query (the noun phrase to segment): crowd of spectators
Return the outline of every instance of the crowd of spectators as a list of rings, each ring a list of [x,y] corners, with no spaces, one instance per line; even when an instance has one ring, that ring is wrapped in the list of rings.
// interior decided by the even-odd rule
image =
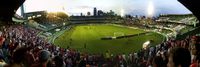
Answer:
[[[49,43],[43,38],[37,36],[37,34],[41,31],[21,25],[15,25],[13,26],[4,26],[0,28],[0,67],[200,67],[200,37],[198,36],[188,36],[186,39],[182,40],[175,40],[171,39],[168,41],[162,43],[155,46],[151,46],[146,49],[142,49],[136,52],[133,52],[127,55],[128,54],[122,54],[114,55],[108,51],[103,54],[91,54],[79,52],[79,51],[74,49],[68,48],[66,49],[55,46],[53,44]]]

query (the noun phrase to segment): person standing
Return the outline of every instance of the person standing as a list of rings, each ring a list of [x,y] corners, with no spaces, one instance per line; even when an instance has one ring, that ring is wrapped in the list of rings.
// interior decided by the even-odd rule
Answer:
[[[175,48],[171,50],[169,54],[168,62],[167,67],[189,67],[191,63],[191,56],[189,50],[184,48]]]

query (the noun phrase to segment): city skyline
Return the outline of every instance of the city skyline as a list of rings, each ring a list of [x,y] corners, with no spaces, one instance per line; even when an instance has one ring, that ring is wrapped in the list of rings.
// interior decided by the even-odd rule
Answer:
[[[89,12],[93,13],[93,8],[96,7],[96,8],[101,10],[105,12],[110,12],[108,11],[112,10],[118,14],[119,15],[123,15],[127,14],[134,15],[146,15],[146,16],[150,15],[155,16],[161,14],[185,14],[192,13],[181,4],[176,0],[164,0],[166,1],[160,0],[116,0],[118,1],[114,0],[26,0],[24,4],[25,8],[25,12],[29,12],[47,10],[45,11],[52,12],[61,11],[66,13],[70,15],[80,15],[80,13],[87,14],[87,12]],[[17,11],[18,15],[20,10]]]

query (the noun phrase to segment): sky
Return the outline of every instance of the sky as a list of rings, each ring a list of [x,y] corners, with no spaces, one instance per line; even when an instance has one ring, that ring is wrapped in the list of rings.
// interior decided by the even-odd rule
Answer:
[[[95,7],[99,10],[103,10],[103,11],[107,12],[111,10],[112,10],[116,13],[122,16],[128,14],[132,15],[136,15],[143,16],[143,15],[148,16],[155,16],[161,14],[185,14],[192,13],[187,9],[180,3],[176,0],[26,0],[24,4],[25,10],[25,12],[29,12],[47,10],[45,11],[52,12],[61,11],[66,13],[70,15],[80,15],[80,13],[87,14],[87,12],[91,12],[92,15],[93,11],[94,6]],[[17,13],[20,14],[20,10],[18,10]]]

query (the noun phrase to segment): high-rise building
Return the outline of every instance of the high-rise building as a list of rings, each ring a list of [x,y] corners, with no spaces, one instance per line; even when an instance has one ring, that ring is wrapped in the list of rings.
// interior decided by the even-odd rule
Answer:
[[[83,16],[83,13],[80,13],[80,16]]]
[[[93,13],[94,11],[94,14],[92,15],[97,16],[97,10],[95,6]]]

